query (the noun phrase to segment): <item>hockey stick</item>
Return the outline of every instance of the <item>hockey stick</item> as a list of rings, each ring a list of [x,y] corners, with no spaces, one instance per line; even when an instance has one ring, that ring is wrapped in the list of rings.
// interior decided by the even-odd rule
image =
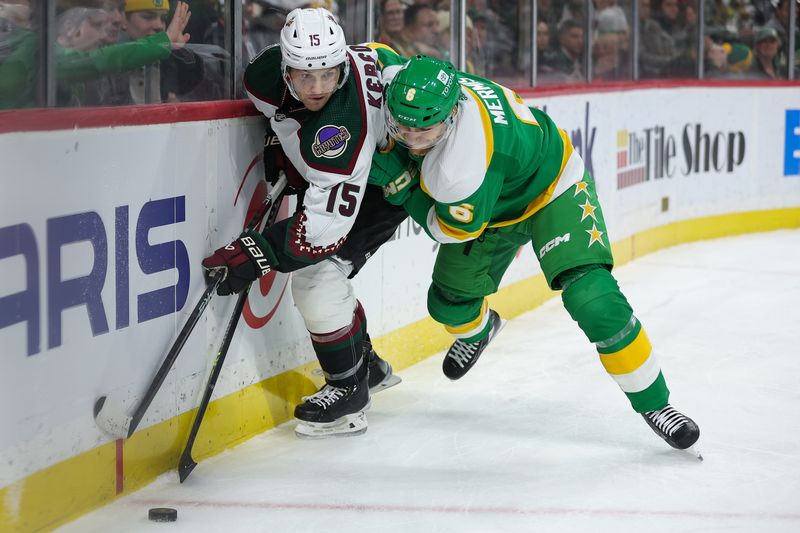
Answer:
[[[192,426],[179,461],[178,470],[180,480],[182,484],[198,464],[192,457],[192,449],[223,365],[251,287],[249,284],[244,291],[240,293],[230,319],[226,328],[220,348],[217,354],[199,406],[194,418]],[[275,198],[279,198],[286,181],[283,176],[275,185],[271,193]],[[272,224],[277,215],[279,204],[277,200],[267,219],[267,224]]]
[[[131,438],[178,356],[204,311],[214,295],[219,284],[223,278],[223,272],[217,271],[212,277],[207,287],[182,328],[132,415],[128,416],[122,406],[108,400],[107,395],[100,396],[95,402],[93,411],[96,423],[103,431],[116,438]],[[256,228],[267,213],[273,206],[286,184],[286,177],[282,174],[264,200],[258,210],[248,222],[245,232]]]

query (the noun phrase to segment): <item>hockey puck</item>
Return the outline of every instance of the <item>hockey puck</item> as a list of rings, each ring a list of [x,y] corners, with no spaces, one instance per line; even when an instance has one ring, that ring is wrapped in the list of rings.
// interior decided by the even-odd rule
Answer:
[[[172,508],[150,508],[148,514],[149,520],[159,522],[173,522],[177,520],[177,510]]]

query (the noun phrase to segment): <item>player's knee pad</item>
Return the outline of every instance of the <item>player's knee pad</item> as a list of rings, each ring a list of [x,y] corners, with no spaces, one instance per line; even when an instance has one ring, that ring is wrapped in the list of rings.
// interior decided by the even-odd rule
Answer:
[[[292,293],[294,301],[304,320],[307,329],[312,332],[323,333],[335,331],[350,325],[353,319],[353,314],[356,307],[356,300],[352,285],[345,271],[335,261],[325,260],[296,271],[292,275]]]
[[[592,343],[603,341],[612,337],[622,331],[631,319],[633,311],[611,273],[601,265],[596,265],[590,268],[582,267],[572,277],[569,271],[560,277],[566,280],[566,288],[562,293],[562,300],[566,309]]]
[[[427,300],[428,312],[433,319],[440,323],[450,325],[460,325],[471,321],[480,314],[484,299],[483,297],[470,297],[460,296],[433,283],[429,288]]]

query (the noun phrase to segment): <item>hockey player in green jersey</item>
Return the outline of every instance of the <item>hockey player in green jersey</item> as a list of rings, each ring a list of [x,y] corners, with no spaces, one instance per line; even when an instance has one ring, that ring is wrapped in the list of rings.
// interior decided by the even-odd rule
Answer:
[[[280,146],[277,151],[271,135],[265,151],[265,164],[285,169],[290,184],[304,193],[296,214],[267,228],[262,234],[254,231],[217,250],[202,262],[207,270],[224,270],[225,276],[219,287],[220,294],[238,293],[254,280],[272,270],[292,273],[292,294],[296,308],[301,312],[327,384],[295,408],[296,434],[302,438],[361,434],[368,428],[364,410],[369,406],[369,393],[399,383],[389,364],[375,354],[368,337],[366,315],[349,281],[407,217],[404,210],[383,201],[381,188],[368,185],[369,170],[374,149],[387,143],[382,101],[382,90],[376,52],[367,46],[346,46],[343,29],[326,9],[297,9],[289,13],[280,36],[280,44],[263,50],[247,67],[244,81],[248,96],[268,119]]]
[[[611,273],[613,258],[594,182],[566,134],[542,111],[527,107],[513,91],[487,80],[458,71],[449,63],[419,55],[409,60],[380,50],[386,94],[387,126],[393,138],[402,146],[376,157],[372,173],[372,181],[383,184],[388,201],[403,205],[415,221],[440,245],[428,294],[428,312],[457,338],[444,358],[443,371],[453,381],[466,374],[504,323],[484,298],[498,289],[502,277],[520,246],[530,241],[550,288],[561,291],[566,310],[597,349],[602,365],[625,393],[633,407],[659,436],[675,448],[688,449],[699,439],[699,426],[669,404],[669,391],[647,335]]]

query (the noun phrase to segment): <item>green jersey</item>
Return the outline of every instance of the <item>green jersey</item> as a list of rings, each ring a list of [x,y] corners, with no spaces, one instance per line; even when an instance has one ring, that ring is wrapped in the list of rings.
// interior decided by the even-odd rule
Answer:
[[[583,177],[584,165],[579,155],[574,150],[566,134],[542,111],[527,107],[514,91],[486,79],[460,72],[461,95],[455,125],[449,136],[423,157],[409,156],[417,160],[416,173],[412,169],[383,183],[387,199],[394,203],[403,203],[411,215],[436,240],[443,243],[467,241],[479,237],[486,228],[512,225],[527,219],[551,200]],[[406,59],[381,48],[378,52],[385,85],[392,79]]]

